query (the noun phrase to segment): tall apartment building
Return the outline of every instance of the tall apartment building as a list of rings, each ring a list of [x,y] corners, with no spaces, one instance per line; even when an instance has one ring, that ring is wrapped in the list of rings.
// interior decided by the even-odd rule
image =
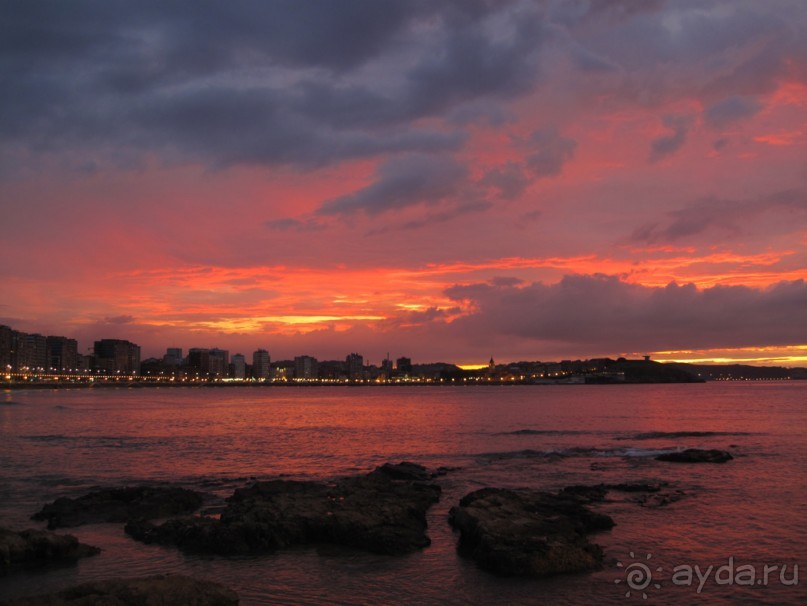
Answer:
[[[232,377],[236,379],[246,379],[246,361],[244,355],[237,353],[232,356],[231,364],[232,370]]]
[[[252,371],[255,378],[259,380],[267,380],[270,376],[270,357],[267,351],[263,349],[258,349],[253,353],[252,364],[253,368]]]
[[[294,357],[294,376],[298,379],[317,379],[319,375],[318,360],[312,356],[304,355],[302,356]]]
[[[191,348],[188,350],[187,363],[189,370],[197,372],[199,374],[204,376],[208,374],[210,370],[210,357],[209,350],[204,348]]]
[[[401,357],[396,360],[396,367],[397,371],[401,374],[408,375],[412,374],[413,369],[411,359],[407,357]]]
[[[13,343],[15,340],[13,334],[16,332],[9,327],[4,325],[0,325],[0,372],[6,372],[14,369],[13,360]]]
[[[181,366],[183,361],[183,352],[181,348],[167,348],[166,353],[163,358],[163,362],[167,365],[177,367]]]
[[[346,370],[348,378],[353,380],[363,379],[364,369],[363,356],[356,353],[351,353],[346,358]]]
[[[40,370],[45,370],[49,368],[48,357],[47,338],[40,334],[29,334],[16,331],[16,342],[15,347],[16,361],[11,364],[18,369]]]
[[[137,345],[126,340],[112,339],[103,339],[94,343],[95,365],[96,369],[110,373],[115,373],[119,372],[128,374],[139,373],[140,369],[140,347]]]
[[[209,374],[213,377],[227,377],[229,374],[229,353],[227,350],[223,350],[216,348],[209,349]]]
[[[58,336],[48,336],[46,340],[48,359],[48,368],[57,371],[66,371],[78,369],[78,346],[76,340]]]
[[[76,340],[64,337],[52,336],[46,337],[40,334],[30,334],[14,330],[7,326],[0,326],[0,370],[5,371],[68,370],[78,368],[78,348]]]

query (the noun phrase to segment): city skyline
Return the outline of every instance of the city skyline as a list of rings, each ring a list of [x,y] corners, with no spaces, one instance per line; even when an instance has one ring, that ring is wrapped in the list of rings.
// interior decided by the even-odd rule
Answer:
[[[127,339],[141,346],[144,358],[162,356],[167,347],[216,346],[248,356],[263,347],[277,360],[304,354],[337,360],[353,350],[379,362],[387,352],[420,360],[483,364],[488,359],[529,360],[652,355],[655,360],[731,361],[798,366],[807,361],[807,90],[807,8],[786,0],[767,2],[533,2],[234,3],[223,20],[215,4],[152,7],[133,3],[2,4],[0,67],[6,93],[0,116],[0,323],[28,333],[63,334],[85,346],[101,339]]]

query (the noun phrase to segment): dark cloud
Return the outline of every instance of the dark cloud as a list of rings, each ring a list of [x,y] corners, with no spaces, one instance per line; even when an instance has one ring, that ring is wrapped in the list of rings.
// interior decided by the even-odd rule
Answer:
[[[753,226],[762,218],[777,219],[785,219],[779,223],[778,233],[803,229],[807,218],[807,194],[802,191],[784,191],[754,200],[731,200],[712,197],[703,199],[689,206],[667,213],[668,222],[646,224],[635,230],[631,237],[632,241],[650,243],[668,243],[699,235],[708,231],[720,230],[731,235]],[[769,227],[767,234],[773,233]]]
[[[554,2],[467,0],[310,0],[160,1],[77,0],[70,2],[4,2],[0,8],[0,84],[4,93],[0,121],[0,149],[4,173],[41,163],[44,156],[62,155],[74,170],[140,167],[147,157],[173,163],[200,162],[215,167],[286,164],[308,167],[388,153],[456,150],[466,141],[462,129],[477,121],[500,127],[511,118],[507,102],[540,87],[547,62],[564,56],[595,77],[575,82],[568,93],[586,98],[614,97],[653,106],[684,95],[702,98],[706,106],[705,122],[718,126],[753,113],[755,96],[770,91],[807,56],[803,32],[804,16],[797,3],[738,1],[705,7],[697,3],[631,0]],[[574,150],[551,147],[537,151],[529,162],[538,177],[552,175]],[[676,121],[671,134],[653,142],[652,159],[661,159],[682,146],[689,126]]]
[[[575,82],[572,88],[576,94],[587,94],[596,99],[606,90],[610,99],[658,109],[682,97],[699,99],[707,107],[733,96],[747,97],[769,93],[803,64],[807,46],[803,33],[807,16],[799,3],[786,0],[772,0],[763,4],[750,0],[704,3],[687,1],[675,2],[590,2],[554,2],[549,14],[553,24],[568,31],[568,41],[559,35],[575,64],[585,70],[601,72],[596,77]]]
[[[406,221],[402,223],[371,230],[368,235],[400,230],[411,230],[446,222],[454,220],[470,214],[487,211],[494,205],[490,202],[482,200],[453,204],[438,212],[431,212],[417,218]]]
[[[517,222],[515,226],[522,229],[532,224],[537,222],[543,215],[542,211],[538,209],[529,212],[519,217]]]
[[[650,160],[654,162],[672,154],[679,150],[685,143],[688,131],[691,125],[692,119],[686,116],[666,116],[663,121],[664,126],[672,130],[671,134],[665,135],[654,139],[651,143]]]
[[[719,152],[723,151],[729,144],[729,140],[726,138],[721,138],[713,142],[712,147],[714,151]]]
[[[17,156],[35,164],[37,156],[70,150],[71,157],[86,156],[74,164],[108,166],[112,150],[155,156],[170,162],[200,161],[219,168],[237,164],[288,164],[312,166],[383,153],[453,150],[463,143],[463,134],[455,129],[412,126],[413,119],[459,115],[464,106],[507,99],[531,90],[537,79],[537,58],[542,42],[540,17],[534,8],[509,2],[405,1],[346,0],[342,1],[244,0],[222,4],[211,0],[167,2],[79,1],[69,3],[5,3],[0,10],[0,82],[5,90],[0,129],[8,161]],[[488,117],[502,111],[490,104]]]
[[[564,343],[576,346],[579,351],[654,351],[679,348],[721,348],[802,343],[807,339],[807,283],[803,280],[783,282],[762,290],[741,286],[717,286],[701,290],[690,284],[656,288],[626,283],[613,276],[590,275],[586,276],[568,276],[556,284],[533,283],[528,285],[486,283],[451,287],[446,293],[451,299],[471,304],[475,312],[453,323],[453,331],[480,336],[506,335],[515,338]]]
[[[707,124],[715,128],[723,128],[736,122],[752,116],[758,113],[763,107],[761,103],[755,99],[738,96],[733,96],[712,105],[704,111],[704,117]]]
[[[67,6],[57,2],[7,2],[1,50],[33,55],[48,61],[55,57],[65,62],[109,51],[130,57],[132,64],[143,58],[165,59],[154,62],[152,74],[177,70],[181,74],[207,72],[219,66],[242,65],[265,59],[282,64],[324,67],[341,71],[360,65],[375,55],[415,18],[435,12],[423,3],[391,0],[382,4],[372,0],[346,0],[336,7],[328,0],[311,0],[301,3],[294,0],[234,0],[225,6],[214,0],[180,0],[168,3],[152,0],[143,0],[135,4],[121,0],[76,0]],[[128,42],[138,54],[126,55],[122,42]]]
[[[379,166],[374,183],[354,193],[327,201],[316,212],[320,216],[339,215],[349,215],[359,212],[374,215],[419,204],[433,205],[455,196],[460,189],[467,175],[467,168],[450,158],[421,155],[413,155],[400,158],[393,158]]]
[[[493,197],[503,201],[511,201],[520,198],[533,180],[558,176],[562,173],[564,166],[574,158],[577,145],[575,140],[565,137],[554,126],[534,131],[530,136],[523,139],[515,138],[514,143],[525,158],[522,162],[511,161],[490,169],[474,184],[477,189],[492,190]]]
[[[418,64],[407,73],[408,93],[405,102],[413,115],[426,115],[443,111],[471,99],[483,98],[490,95],[505,98],[530,91],[537,80],[538,54],[543,38],[542,24],[539,15],[530,11],[521,10],[509,16],[505,24],[500,22],[495,25],[478,21],[460,28],[444,31],[445,37],[433,52],[424,54]]]
[[[386,331],[393,330],[409,329],[420,326],[428,328],[436,323],[442,323],[449,315],[460,311],[456,308],[448,309],[440,309],[433,307],[419,311],[415,310],[411,311],[400,312],[386,319],[379,323],[379,328]]]
[[[598,73],[607,72],[618,72],[618,66],[604,57],[593,52],[579,44],[571,41],[568,44],[568,51],[575,65],[584,72]]]
[[[490,170],[479,181],[480,185],[492,188],[497,192],[499,197],[505,200],[513,200],[518,198],[526,189],[529,184],[529,180],[520,164],[510,162],[506,164]]]
[[[524,146],[529,150],[525,162],[526,169],[536,178],[556,176],[562,173],[563,166],[573,158],[577,145],[576,141],[562,136],[555,127],[536,130],[532,134]]]
[[[135,319],[134,316],[128,315],[118,315],[120,316],[106,317],[104,318],[104,322],[110,324],[117,324],[117,325],[134,323]]]
[[[521,279],[516,277],[508,276],[500,276],[492,278],[489,283],[496,287],[505,287],[518,286],[526,283]]]
[[[300,232],[317,231],[324,229],[325,225],[311,218],[305,219],[285,218],[281,219],[265,221],[264,225],[271,230],[286,231],[296,231]]]
[[[619,22],[645,12],[656,12],[663,7],[666,0],[562,0],[551,3],[550,13],[553,21],[564,24],[568,26],[595,21]]]

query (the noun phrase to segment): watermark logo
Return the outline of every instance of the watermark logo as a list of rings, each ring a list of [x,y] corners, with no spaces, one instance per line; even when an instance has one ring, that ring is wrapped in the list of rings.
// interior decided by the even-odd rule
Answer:
[[[630,552],[630,558],[635,560],[627,565],[618,560],[617,566],[625,569],[625,578],[616,579],[613,583],[618,584],[624,582],[627,588],[625,596],[630,598],[633,594],[640,595],[643,599],[647,599],[648,595],[646,591],[651,586],[656,589],[661,589],[661,583],[653,583],[653,572],[647,562],[652,558],[652,554],[646,554],[645,561],[637,561],[634,552]],[[663,571],[662,567],[657,567],[654,571],[659,572]]]
[[[783,586],[797,586],[799,581],[798,577],[799,569],[798,564],[745,564],[737,563],[734,557],[729,557],[725,563],[718,566],[713,564],[703,567],[697,564],[679,564],[671,568],[669,578],[663,576],[664,568],[660,566],[654,567],[650,562],[652,554],[648,553],[643,560],[635,556],[634,552],[629,553],[632,562],[626,563],[618,561],[617,566],[624,569],[624,576],[614,580],[614,584],[626,587],[625,597],[635,597],[648,598],[648,592],[654,589],[662,589],[662,579],[677,587],[691,587],[700,595],[708,584],[723,586],[766,586],[776,584]]]

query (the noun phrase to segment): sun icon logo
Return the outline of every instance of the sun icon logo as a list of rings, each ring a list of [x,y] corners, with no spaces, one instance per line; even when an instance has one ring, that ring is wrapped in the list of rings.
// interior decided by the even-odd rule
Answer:
[[[625,597],[631,597],[632,592],[641,593],[642,599],[647,599],[648,595],[645,590],[652,585],[655,589],[661,589],[661,583],[653,583],[653,572],[647,562],[651,559],[652,555],[647,553],[644,561],[635,561],[627,565],[624,564],[620,561],[617,562],[617,566],[625,569],[625,578],[616,579],[613,583],[618,584],[624,581],[628,588]],[[633,560],[637,559],[633,551],[628,554]],[[654,572],[661,572],[663,567],[657,567]]]

